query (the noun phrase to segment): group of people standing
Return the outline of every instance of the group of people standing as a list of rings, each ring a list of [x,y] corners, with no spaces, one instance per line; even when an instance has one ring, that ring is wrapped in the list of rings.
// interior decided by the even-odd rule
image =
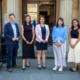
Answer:
[[[4,30],[4,34],[6,39],[7,53],[7,68],[8,72],[12,72],[12,69],[15,68],[19,68],[16,64],[17,51],[19,47],[19,43],[20,35],[21,33],[22,39],[22,70],[24,70],[27,68],[25,67],[30,67],[31,66],[29,62],[30,59],[34,59],[35,58],[34,45],[34,41],[36,41],[37,57],[37,68],[39,69],[44,68],[42,69],[46,69],[46,57],[45,59],[46,55],[45,54],[48,48],[48,41],[50,33],[49,28],[49,26],[45,24],[45,19],[42,15],[39,20],[39,25],[38,23],[34,29],[34,27],[31,23],[31,17],[30,15],[26,15],[25,18],[24,23],[21,27],[21,31],[20,32],[17,24],[16,22],[15,24],[15,16],[14,14],[10,14],[9,16],[10,22],[5,25]],[[53,27],[52,34],[53,50],[55,61],[55,68],[54,66],[53,70],[63,71],[63,67],[66,67],[66,44],[68,36],[68,31],[65,25],[64,26],[64,22],[63,18],[60,17],[57,21],[57,24]],[[70,28],[69,35],[69,43],[70,47],[68,55],[68,62],[72,62],[73,64],[72,68],[70,70],[74,72],[77,71],[78,67],[78,64],[76,63],[80,63],[80,33],[79,21],[76,19],[75,18],[72,22],[72,27]],[[42,65],[41,62],[41,58],[42,60]]]

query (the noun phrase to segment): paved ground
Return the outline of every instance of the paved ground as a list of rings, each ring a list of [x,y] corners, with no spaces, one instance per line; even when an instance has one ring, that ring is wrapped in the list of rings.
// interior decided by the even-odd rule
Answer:
[[[12,73],[8,73],[6,70],[5,65],[4,63],[4,67],[0,70],[0,80],[80,80],[80,71],[74,73],[69,71],[69,69],[71,66],[72,65],[68,63],[67,65],[67,69],[66,67],[63,72],[53,71],[52,70],[52,69],[54,65],[54,61],[50,59],[47,59],[46,63],[47,67],[47,68],[45,71],[44,69],[40,70],[37,69],[37,65],[36,62],[37,64],[36,60],[31,60],[31,67],[30,68],[26,68],[26,70],[24,71],[20,69],[22,68],[16,69],[14,69]],[[21,60],[17,60],[17,63],[20,67],[21,65]]]
[[[71,66],[71,64],[69,63],[67,63],[67,68],[65,68],[63,72],[53,71],[52,70],[52,69],[54,65],[54,60],[50,59],[47,59],[46,62],[47,69],[45,71],[44,69],[40,70],[37,69],[37,63],[36,58],[35,60],[31,60],[31,67],[30,68],[26,68],[26,70],[24,71],[20,68],[18,69],[14,69],[12,73],[8,73],[6,70],[6,64],[4,64],[4,66],[0,71],[0,80],[6,80],[4,79],[9,80],[80,80],[80,71],[74,73],[69,71],[69,69]],[[48,50],[46,54],[47,57],[53,57],[54,56],[53,53],[53,49],[51,45],[49,45],[48,48]],[[18,56],[22,56],[22,53],[21,44],[18,52]],[[17,64],[21,67],[22,61],[20,58],[18,61],[17,59]],[[35,49],[35,55],[36,53],[36,47]]]

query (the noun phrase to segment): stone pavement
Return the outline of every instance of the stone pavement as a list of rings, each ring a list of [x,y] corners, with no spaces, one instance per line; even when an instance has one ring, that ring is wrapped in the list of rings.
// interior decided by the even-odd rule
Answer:
[[[65,68],[63,72],[53,71],[52,70],[52,69],[54,65],[54,60],[50,59],[47,59],[46,62],[47,69],[45,71],[44,69],[40,70],[37,69],[37,63],[36,58],[35,60],[31,60],[30,64],[31,62],[31,67],[30,68],[26,68],[26,69],[24,72],[21,68],[17,69],[14,69],[12,73],[7,72],[5,67],[5,63],[4,66],[0,71],[0,80],[80,80],[80,71],[76,72],[70,72],[69,69],[71,66],[71,64],[69,63],[67,63],[67,68]],[[22,61],[20,58],[18,61],[17,59],[17,63],[20,67],[22,62]]]

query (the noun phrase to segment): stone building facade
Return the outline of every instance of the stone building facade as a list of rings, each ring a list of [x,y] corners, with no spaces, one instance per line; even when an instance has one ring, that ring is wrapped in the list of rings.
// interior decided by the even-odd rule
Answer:
[[[57,17],[63,17],[64,19],[65,25],[69,28],[70,28],[72,19],[77,18],[78,18],[80,22],[80,0],[2,0],[2,23],[3,25],[7,22],[9,21],[8,16],[10,13],[14,13],[16,17],[16,22],[20,25],[21,25],[23,21],[23,17],[25,12],[27,13],[28,12],[23,10],[28,7],[24,7],[27,6],[27,4],[36,4],[40,5],[41,2],[46,3],[48,2],[55,3],[55,8],[53,9],[55,9],[54,13],[54,17],[55,21],[59,18]],[[26,2],[26,5],[25,4]]]

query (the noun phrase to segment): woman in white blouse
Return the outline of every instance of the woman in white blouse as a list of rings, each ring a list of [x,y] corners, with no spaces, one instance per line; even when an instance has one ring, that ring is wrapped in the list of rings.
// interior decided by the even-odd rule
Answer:
[[[46,69],[45,60],[45,54],[47,49],[47,45],[50,31],[49,33],[49,26],[45,24],[45,19],[42,15],[40,18],[40,22],[39,20],[40,24],[36,25],[35,31],[36,35],[36,41],[37,55],[38,69],[41,69],[41,62],[40,64],[41,54],[42,56],[42,66],[45,70]]]

